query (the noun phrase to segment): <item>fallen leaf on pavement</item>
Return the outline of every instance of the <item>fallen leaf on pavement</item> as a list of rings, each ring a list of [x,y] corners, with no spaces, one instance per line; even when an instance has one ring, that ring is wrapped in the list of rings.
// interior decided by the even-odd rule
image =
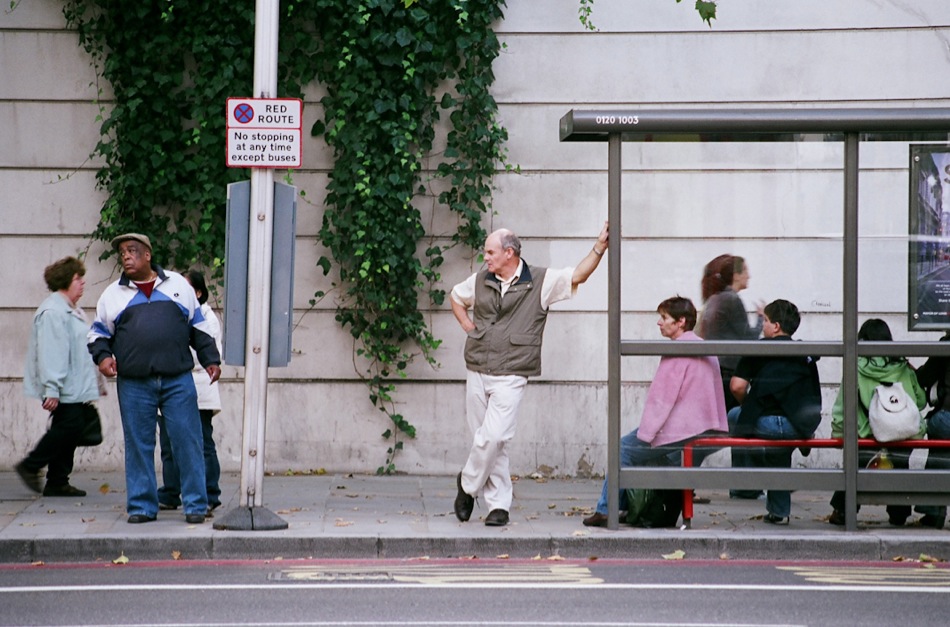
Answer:
[[[172,555],[173,560],[180,560],[181,558],[181,552],[176,550],[171,552],[171,557]]]
[[[537,555],[530,559],[534,561],[539,561],[542,559],[540,554]]]
[[[427,556],[422,556],[411,558],[409,559],[412,560],[417,560],[426,561],[430,559],[430,557],[426,555]]]
[[[548,509],[554,509],[558,506],[556,504],[552,503],[547,505]]]
[[[549,561],[563,561],[566,559],[565,558],[559,555],[553,555],[546,558]]]
[[[662,555],[663,558],[669,560],[682,560],[685,556],[685,552],[681,550],[677,550],[671,553]]]
[[[919,558],[918,558],[920,562],[939,562],[944,560],[939,559],[926,554],[920,554]]]
[[[81,520],[83,523],[94,522],[97,520],[94,518],[81,518]]]
[[[727,560],[731,559],[731,556],[727,553],[724,552],[719,555],[719,559],[722,560]]]
[[[108,494],[110,490],[110,487],[108,483],[103,483],[99,488],[100,493],[104,494]]]
[[[577,530],[571,534],[575,537],[580,537],[589,536],[591,532],[581,530]]]
[[[45,562],[41,561],[35,561],[30,564],[33,566],[41,566],[45,565]]]
[[[341,519],[337,518],[335,522],[335,526],[340,527],[345,527],[350,526],[354,524],[352,521],[348,521]]]
[[[496,556],[496,559],[509,559],[510,555],[508,554],[501,554]]]
[[[118,564],[120,565],[129,563],[130,559],[125,556],[124,557],[124,553],[121,553],[119,557],[112,560],[114,564]]]

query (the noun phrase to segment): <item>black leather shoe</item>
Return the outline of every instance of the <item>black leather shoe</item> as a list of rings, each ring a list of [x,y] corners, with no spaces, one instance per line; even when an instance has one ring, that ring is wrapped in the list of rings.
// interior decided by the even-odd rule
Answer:
[[[839,526],[843,526],[846,524],[845,517],[845,513],[839,510],[835,509],[828,517],[828,522],[833,525]]]
[[[758,499],[762,497],[764,493],[762,491],[748,490],[730,490],[729,497],[733,499],[747,499],[751,500]]]
[[[509,513],[505,510],[499,509],[495,509],[490,511],[485,520],[485,526],[504,526],[508,524],[509,520]]]
[[[150,516],[143,514],[133,514],[128,517],[127,522],[131,524],[138,524],[152,522],[156,520],[156,516]]]
[[[454,504],[454,512],[460,522],[467,522],[470,518],[474,508],[474,498],[463,490],[461,483],[461,472],[457,476],[457,486],[458,492]]]
[[[943,529],[946,520],[942,517],[926,514],[919,520],[920,525],[937,529]]]
[[[169,504],[160,502],[159,505],[159,510],[167,511],[176,510],[177,510],[179,506],[174,504]]]
[[[186,523],[193,524],[200,524],[205,522],[206,518],[205,514],[199,513],[195,513],[191,514],[186,514],[185,517]]]
[[[39,493],[42,491],[41,480],[38,472],[28,470],[22,461],[14,467],[16,472],[28,488],[34,492]]]
[[[49,497],[83,497],[87,495],[86,492],[67,483],[66,485],[52,486],[47,484],[43,491],[43,495]]]
[[[775,525],[785,526],[789,525],[789,517],[783,517],[770,513],[766,513],[763,518],[764,522]]]

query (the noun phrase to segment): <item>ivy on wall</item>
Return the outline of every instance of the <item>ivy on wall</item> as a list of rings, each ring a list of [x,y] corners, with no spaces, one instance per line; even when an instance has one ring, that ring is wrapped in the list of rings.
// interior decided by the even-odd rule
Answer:
[[[352,334],[358,372],[369,388],[369,400],[393,422],[382,436],[392,441],[380,473],[393,473],[403,437],[415,437],[415,427],[399,412],[392,392],[415,354],[434,364],[433,352],[439,345],[418,305],[420,296],[440,305],[446,296],[436,285],[445,247],[428,238],[414,198],[429,193],[429,177],[444,178],[438,204],[456,215],[457,229],[439,241],[478,249],[486,237],[481,221],[490,204],[492,176],[505,158],[506,131],[497,121],[497,106],[489,90],[493,80],[491,65],[500,47],[491,25],[502,17],[503,0],[460,0],[426,3],[410,0],[293,0],[282,4],[278,91],[281,96],[302,96],[305,86],[316,79],[326,86],[322,119],[313,126],[312,135],[322,136],[335,153],[320,238],[332,257],[318,261],[323,273],[335,272],[336,320]],[[224,167],[226,97],[251,94],[253,71],[253,4],[206,0],[153,1],[119,7],[105,0],[67,0],[63,14],[116,96],[112,109],[102,108],[101,139],[94,152],[105,162],[97,175],[98,185],[109,193],[94,237],[107,241],[120,232],[139,231],[154,234],[155,256],[168,266],[183,268],[198,263],[220,271],[224,256],[224,190],[227,183],[246,178],[245,172]],[[443,112],[449,112],[449,130],[443,154],[433,156],[434,127]],[[425,159],[435,159],[435,168],[423,169]]]
[[[319,238],[332,256],[318,260],[324,274],[334,273],[336,320],[352,334],[356,369],[368,387],[370,401],[393,422],[381,435],[391,443],[378,473],[392,473],[405,437],[415,437],[415,427],[398,411],[394,387],[416,355],[435,365],[434,350],[439,346],[419,305],[420,297],[440,306],[445,292],[438,287],[445,248],[460,245],[478,251],[486,236],[481,220],[490,209],[492,177],[499,167],[508,167],[504,145],[508,132],[497,122],[497,105],[490,91],[494,77],[491,66],[501,47],[492,26],[503,17],[504,0],[287,0],[281,3],[278,96],[302,97],[306,86],[316,80],[326,87],[322,117],[310,131],[331,146],[334,157]],[[225,167],[226,119],[223,108],[228,97],[252,95],[254,3],[219,0],[152,0],[119,4],[105,0],[64,0],[64,16],[115,95],[111,108],[100,105],[101,136],[94,153],[104,164],[97,173],[97,183],[108,195],[93,237],[106,242],[123,231],[151,233],[156,258],[169,267],[204,266],[220,278],[224,261],[226,184],[248,178],[245,171]],[[418,198],[437,195],[437,206],[455,216],[455,230],[436,239],[425,231]],[[450,116],[444,150],[434,155],[435,126],[445,112]],[[715,3],[697,0],[696,7],[706,22],[715,17]],[[592,0],[580,0],[580,19],[589,30]],[[328,295],[317,291],[312,304]]]
[[[67,0],[63,9],[67,24],[78,31],[81,46],[92,56],[98,75],[107,80],[115,96],[111,108],[100,105],[101,136],[94,152],[104,163],[97,174],[97,184],[109,194],[93,237],[105,241],[124,231],[151,233],[156,258],[169,267],[186,268],[197,261],[219,270],[224,256],[224,191],[226,184],[246,178],[245,172],[224,167],[226,120],[223,107],[227,97],[250,92],[253,69],[253,3],[144,1],[120,5],[104,0]]]

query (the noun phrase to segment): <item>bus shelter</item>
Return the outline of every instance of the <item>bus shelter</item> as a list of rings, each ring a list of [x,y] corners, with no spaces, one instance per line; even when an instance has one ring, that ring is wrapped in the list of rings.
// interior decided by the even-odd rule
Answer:
[[[619,521],[619,489],[646,487],[665,489],[713,488],[845,491],[845,531],[856,531],[858,503],[950,504],[950,470],[910,470],[872,471],[858,468],[857,397],[857,357],[862,356],[900,356],[909,357],[950,356],[950,342],[919,341],[858,342],[859,148],[863,141],[950,142],[950,108],[918,108],[860,109],[835,108],[831,109],[689,109],[571,110],[560,119],[560,140],[564,142],[606,142],[608,154],[608,215],[612,238],[609,249],[607,338],[608,344],[608,460],[606,476],[609,487],[608,528],[617,529]],[[765,342],[743,341],[673,342],[660,340],[624,340],[621,336],[622,238],[633,235],[622,230],[622,142],[843,142],[842,314],[840,339],[833,341]],[[844,422],[843,467],[795,469],[763,468],[720,468],[620,467],[622,356],[713,355],[826,356],[841,358]]]

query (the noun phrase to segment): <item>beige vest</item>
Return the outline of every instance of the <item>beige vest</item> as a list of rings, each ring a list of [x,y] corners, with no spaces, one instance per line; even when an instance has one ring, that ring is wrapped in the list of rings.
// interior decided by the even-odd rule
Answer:
[[[500,280],[492,273],[483,270],[476,277],[474,305],[473,309],[475,329],[469,333],[465,347],[465,358],[468,369],[482,374],[536,376],[541,373],[541,347],[547,312],[541,306],[540,290],[547,269],[525,265],[523,273],[516,283],[512,284],[502,298]]]

